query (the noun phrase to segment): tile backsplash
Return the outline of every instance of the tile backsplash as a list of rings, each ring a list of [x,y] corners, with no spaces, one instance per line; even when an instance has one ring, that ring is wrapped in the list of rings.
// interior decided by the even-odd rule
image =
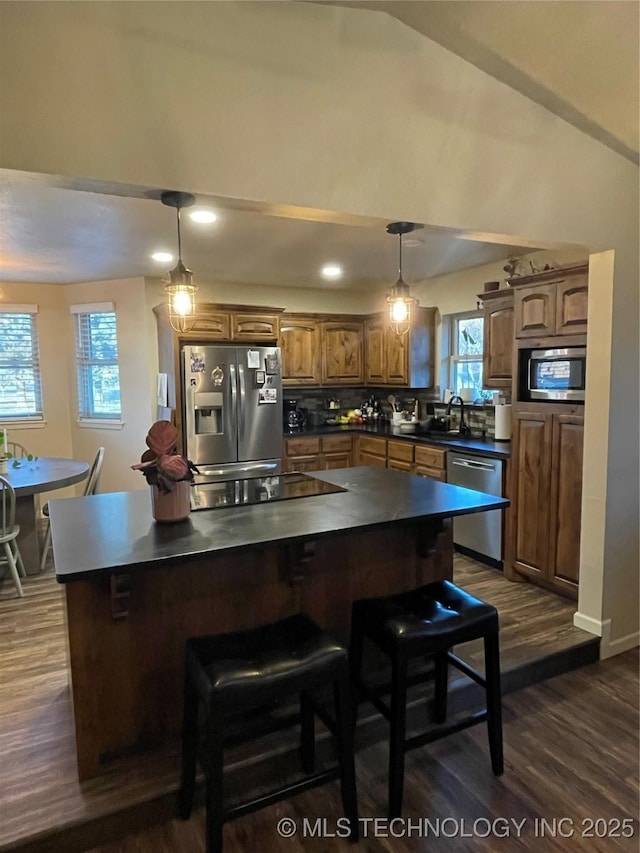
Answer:
[[[380,404],[381,411],[387,419],[391,418],[392,409],[386,398],[393,393],[404,409],[413,411],[414,400],[419,399],[421,419],[429,417],[427,406],[433,406],[434,415],[445,415],[447,406],[444,402],[439,401],[433,391],[421,389],[414,390],[406,388],[395,390],[389,388],[337,387],[310,388],[302,386],[283,388],[283,396],[285,400],[296,400],[299,408],[304,410],[310,423],[318,424],[352,409],[359,408],[373,396]],[[465,405],[465,420],[474,435],[492,437],[495,431],[494,405]],[[457,428],[460,415],[460,406],[453,406],[450,413],[453,429]],[[330,408],[329,400],[338,401],[338,408]]]

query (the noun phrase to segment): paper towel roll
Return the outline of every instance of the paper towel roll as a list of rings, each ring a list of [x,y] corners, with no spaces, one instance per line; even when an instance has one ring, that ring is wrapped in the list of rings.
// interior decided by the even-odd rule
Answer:
[[[500,441],[506,441],[511,439],[511,405],[507,404],[503,405],[499,405],[495,407],[495,440]]]

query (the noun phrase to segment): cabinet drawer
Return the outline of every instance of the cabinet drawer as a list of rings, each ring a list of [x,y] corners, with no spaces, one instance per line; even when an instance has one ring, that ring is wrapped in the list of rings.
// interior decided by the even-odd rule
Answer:
[[[371,437],[359,436],[359,450],[364,453],[372,455],[377,455],[386,458],[386,451],[387,443],[386,439],[383,439]]]
[[[197,314],[194,324],[191,331],[194,332],[206,332],[209,339],[219,339],[230,340],[230,314],[204,311]]]
[[[277,339],[279,332],[279,315],[272,315],[233,314],[232,317],[232,335],[234,340],[256,340],[261,341],[266,340]]]
[[[387,467],[391,469],[399,470],[407,472],[411,472],[413,468],[412,464],[409,462],[396,459],[389,458],[387,463]]]
[[[412,463],[414,458],[414,445],[409,442],[393,441],[389,440],[387,444],[387,455],[390,460],[400,461]]]
[[[322,437],[322,451],[326,453],[345,452],[350,452],[352,447],[352,439],[350,435],[343,435],[339,436],[328,436]]]
[[[416,446],[415,451],[415,461],[417,465],[439,469],[444,469],[446,464],[446,449],[442,449],[429,446]]]
[[[413,471],[413,473],[418,476],[431,478],[442,481],[446,481],[446,475],[444,470],[442,469],[419,465],[415,465]]]
[[[307,438],[286,438],[285,443],[286,450],[284,455],[288,456],[300,456],[320,453],[320,437],[309,437]]]

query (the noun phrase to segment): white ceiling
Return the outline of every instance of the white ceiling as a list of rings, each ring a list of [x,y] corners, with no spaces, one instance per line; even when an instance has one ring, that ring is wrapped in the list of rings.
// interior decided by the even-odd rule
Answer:
[[[638,145],[638,2],[564,2],[531,0],[506,2],[420,0],[416,2],[365,0],[335,3],[387,12],[510,85],[636,162]],[[160,204],[157,192],[149,199],[141,188],[97,188],[97,192],[6,171],[0,173],[0,281],[63,283],[160,275],[174,264],[159,265],[150,259],[152,251],[176,249],[175,211]],[[387,288],[397,272],[397,239],[386,234],[384,222],[317,221],[296,218],[296,213],[252,206],[247,209],[222,208],[216,200],[198,198],[198,202],[214,208],[220,217],[213,226],[196,225],[183,216],[183,259],[200,280],[294,287],[328,287],[318,274],[323,263],[334,262],[344,265],[345,278],[330,285],[334,289]],[[483,243],[458,235],[422,230],[411,236],[421,241],[404,252],[404,277],[411,282],[499,260],[535,248]]]

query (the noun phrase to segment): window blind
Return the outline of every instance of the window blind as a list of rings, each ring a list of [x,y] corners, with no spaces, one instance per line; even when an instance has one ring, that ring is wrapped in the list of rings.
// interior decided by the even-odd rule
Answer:
[[[76,354],[78,373],[78,406],[80,419],[118,419],[121,414],[116,318],[115,313],[109,311],[97,313],[74,313],[76,332]]]
[[[28,418],[42,419],[42,397],[38,341],[36,322],[37,306],[4,306],[0,313],[0,420],[11,420]],[[9,308],[22,309],[13,311],[7,310]]]

